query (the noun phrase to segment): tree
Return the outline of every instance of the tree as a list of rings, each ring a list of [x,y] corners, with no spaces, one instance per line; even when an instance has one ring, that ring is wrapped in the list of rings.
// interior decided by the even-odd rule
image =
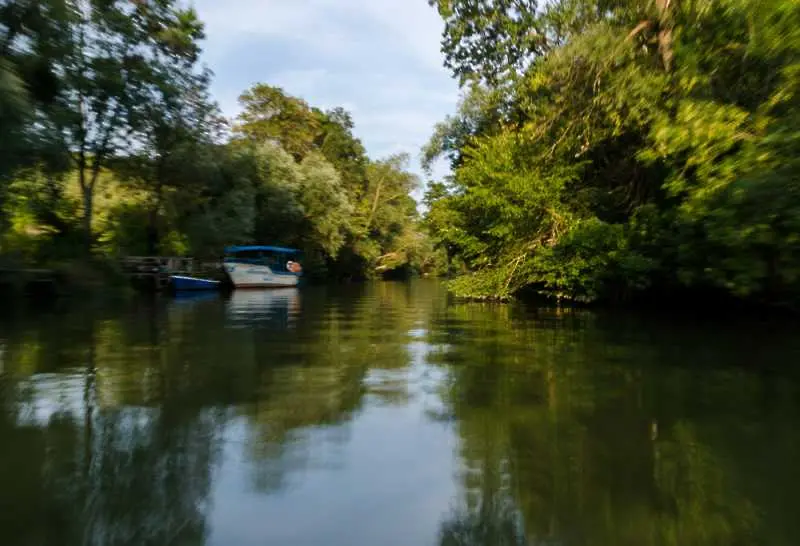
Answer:
[[[446,21],[444,49],[449,67],[487,86],[486,96],[497,96],[499,101],[462,105],[460,115],[440,125],[425,153],[428,160],[447,154],[455,170],[452,189],[432,200],[429,217],[436,238],[451,249],[475,273],[452,285],[463,294],[505,296],[524,289],[575,299],[627,299],[641,293],[718,292],[773,303],[795,301],[800,294],[793,236],[800,211],[790,191],[791,177],[783,167],[794,163],[797,110],[798,7],[786,2],[643,3],[563,0],[540,8],[520,2],[462,1],[437,3]],[[527,47],[531,33],[546,37],[542,47]]]
[[[193,68],[194,61],[178,57],[171,71],[171,76],[161,83],[162,100],[148,105],[147,114],[142,116],[138,138],[139,150],[137,154],[120,158],[113,166],[129,185],[148,194],[147,255],[157,254],[161,237],[158,220],[164,212],[168,193],[185,194],[191,187],[204,179],[203,173],[199,172],[197,157],[207,154],[220,138],[224,122],[217,108],[208,95],[209,74],[205,72],[194,73]]]
[[[302,175],[299,166],[287,152],[273,144],[268,143],[253,147],[252,151],[256,169],[253,180],[255,187],[255,202],[256,212],[254,241],[269,241],[279,245],[296,246],[304,244],[302,229],[305,215],[305,210],[300,200]]]
[[[84,230],[88,249],[93,241],[92,228],[94,196],[101,171],[116,153],[130,145],[141,132],[145,121],[152,115],[156,104],[168,99],[170,79],[177,77],[176,68],[193,64],[199,53],[198,40],[202,38],[202,27],[192,9],[179,9],[172,0],[159,2],[79,0],[72,0],[68,5],[66,24],[70,33],[67,46],[55,63],[63,84],[59,105],[52,118],[73,157],[82,197]]]
[[[484,81],[493,86],[519,70],[524,70],[532,58],[547,51],[549,44],[541,28],[537,11],[539,4],[536,0],[429,0],[429,4],[437,8],[445,23],[442,46],[445,57],[445,66],[453,71],[462,84],[468,81]]]
[[[41,165],[45,170],[54,175],[63,170],[65,150],[59,139],[48,133],[46,119],[41,113],[51,108],[61,87],[54,62],[63,49],[66,35],[65,28],[66,3],[62,0],[33,1],[29,0],[8,1],[0,7],[0,208],[2,208],[8,181],[21,169]]]
[[[326,255],[335,258],[345,242],[350,226],[353,209],[346,193],[342,187],[340,175],[324,157],[316,153],[311,153],[299,164],[299,193],[297,197],[304,211],[304,232],[309,242],[323,251]]]
[[[3,159],[3,163],[0,167],[0,177],[4,178],[13,170],[16,157],[15,148],[19,142],[19,135],[23,126],[26,111],[28,107],[28,98],[22,80],[12,70],[8,63],[4,59],[0,64],[0,129],[4,137],[0,155]]]
[[[368,161],[366,151],[361,141],[353,135],[354,124],[351,116],[345,109],[338,107],[323,113],[318,110],[314,110],[320,121],[320,131],[315,143],[316,147],[337,170],[342,178],[342,183],[353,199],[361,198],[366,188],[366,168]]]
[[[257,143],[270,142],[278,143],[298,161],[302,160],[313,148],[320,131],[320,121],[305,101],[288,95],[281,88],[258,83],[240,96],[239,101],[244,110],[238,117],[233,132],[241,138]]]
[[[368,233],[385,238],[401,229],[410,211],[415,209],[410,193],[419,187],[419,181],[417,177],[405,170],[410,159],[408,154],[398,154],[379,161],[373,162],[368,167],[367,177],[368,185],[363,201],[364,229]]]
[[[0,145],[0,183],[0,211],[4,208],[5,195],[7,187],[7,178],[9,174],[14,172],[17,166],[18,151],[17,150],[27,107],[27,97],[21,80],[11,69],[6,60],[0,60],[0,134],[2,138]],[[0,219],[0,232],[4,229],[5,218]]]
[[[329,272],[344,277],[363,277],[371,275],[379,265],[381,270],[429,261],[424,233],[417,229],[418,220],[415,203],[410,193],[418,187],[418,180],[406,170],[409,157],[398,156],[370,163],[362,143],[353,135],[354,125],[351,115],[340,107],[325,112],[311,107],[303,100],[287,95],[282,89],[258,83],[240,97],[244,110],[235,126],[234,146],[252,146],[265,161],[258,177],[257,208],[260,212],[257,231],[258,237],[300,245],[309,248],[325,261]],[[295,207],[292,202],[301,208],[302,221],[291,222]],[[290,154],[299,169],[294,169],[278,149]],[[386,257],[382,264],[377,263],[380,257]]]
[[[463,161],[463,152],[475,138],[497,133],[508,120],[503,102],[508,99],[503,91],[474,83],[466,90],[459,104],[457,115],[447,117],[443,122],[437,123],[433,134],[422,150],[422,167],[430,174],[435,161],[443,157],[448,159],[451,170],[455,171]]]

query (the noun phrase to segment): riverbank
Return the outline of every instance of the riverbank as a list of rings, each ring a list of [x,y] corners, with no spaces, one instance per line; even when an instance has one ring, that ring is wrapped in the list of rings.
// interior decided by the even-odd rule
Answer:
[[[28,299],[41,302],[68,299],[126,299],[133,295],[134,290],[118,266],[109,260],[97,258],[88,260],[63,261],[45,264],[40,267],[33,267],[7,260],[0,265],[0,299],[8,306],[14,305]]]
[[[782,298],[777,295],[771,299],[738,297],[722,289],[690,287],[673,287],[661,289],[653,288],[639,292],[620,294],[613,298],[608,297],[589,300],[571,297],[562,293],[551,293],[528,285],[512,292],[492,293],[478,289],[469,290],[471,287],[467,277],[448,280],[448,291],[453,299],[464,302],[507,304],[516,302],[541,307],[557,307],[581,309],[610,310],[637,310],[647,312],[660,312],[692,314],[729,314],[800,317],[800,304],[788,297]]]
[[[42,303],[78,299],[118,301],[128,299],[141,292],[152,292],[154,287],[132,278],[120,263],[104,257],[96,257],[86,260],[64,260],[31,265],[0,258],[0,300],[7,306],[17,305],[26,300]],[[742,299],[720,290],[681,289],[645,291],[613,299],[605,299],[587,302],[545,293],[527,287],[500,295],[483,293],[479,290],[469,293],[455,290],[452,278],[447,284],[452,298],[459,301],[499,304],[518,302],[539,307],[557,307],[587,309],[624,309],[660,313],[767,315],[800,316],[800,307],[791,302]],[[386,280],[408,279],[412,276],[408,270],[401,270],[407,275],[398,275],[398,270],[381,276]],[[318,276],[308,276],[309,284],[329,284]],[[342,281],[333,281],[340,286]],[[461,288],[465,285],[462,277]]]

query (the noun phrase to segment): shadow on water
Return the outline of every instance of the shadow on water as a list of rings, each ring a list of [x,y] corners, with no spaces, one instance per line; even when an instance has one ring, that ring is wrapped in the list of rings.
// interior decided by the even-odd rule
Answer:
[[[439,545],[791,545],[800,534],[794,490],[800,481],[800,393],[797,366],[800,343],[786,324],[756,320],[706,320],[450,302],[439,283],[422,281],[265,291],[241,291],[145,301],[119,308],[69,309],[51,313],[15,315],[0,322],[0,544],[29,545],[225,544]]]
[[[796,423],[800,416],[796,363],[800,344],[784,325],[740,320],[711,323],[689,319],[649,321],[634,314],[612,314],[573,310],[538,310],[464,304],[449,307],[445,316],[448,328],[436,331],[449,350],[437,357],[453,374],[443,394],[461,438],[462,499],[440,530],[441,545],[498,544],[602,544],[629,545],[793,544],[800,530],[792,515],[798,509],[790,483],[800,483],[800,472],[792,462],[800,453]]]

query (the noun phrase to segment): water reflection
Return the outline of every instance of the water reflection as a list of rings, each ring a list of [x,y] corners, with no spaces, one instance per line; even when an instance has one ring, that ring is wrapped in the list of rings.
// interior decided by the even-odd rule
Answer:
[[[800,527],[790,519],[797,506],[784,482],[799,483],[797,466],[789,462],[800,455],[796,425],[799,415],[796,374],[785,369],[799,349],[795,339],[752,322],[745,331],[740,324],[705,325],[703,333],[666,324],[632,323],[623,317],[602,317],[587,312],[558,317],[546,314],[514,316],[513,309],[465,305],[448,308],[448,330],[439,333],[451,343],[439,360],[454,373],[442,393],[453,413],[461,439],[462,501],[440,528],[441,545],[529,544],[700,545],[729,544],[792,544],[800,534]],[[752,353],[753,342],[760,344],[760,363],[736,367],[742,353]],[[766,407],[763,393],[772,393]]]
[[[798,374],[790,370],[800,347],[792,334],[772,324],[694,323],[582,312],[528,311],[517,307],[450,303],[438,283],[421,283],[239,292],[141,304],[122,310],[76,310],[0,323],[0,544],[29,545],[227,544],[426,545],[630,545],[793,544],[800,533],[793,485],[799,483]]]
[[[177,307],[183,305],[187,306],[197,302],[210,301],[216,300],[222,297],[222,293],[215,291],[177,291],[172,297],[172,305]]]
[[[0,427],[3,448],[0,452],[0,472],[3,488],[0,498],[0,536],[3,544],[202,544],[205,537],[211,462],[219,445],[220,418],[213,410],[185,414],[168,404],[158,409],[128,407],[100,408],[95,399],[95,381],[88,369],[83,378],[71,373],[65,379],[62,392],[53,393],[51,380],[23,382],[12,389],[7,383],[3,388],[4,408],[16,408],[16,415],[7,413]]]
[[[293,286],[292,288],[277,288],[258,290],[237,290],[231,293],[227,302],[226,309],[229,324],[236,326],[247,327],[258,325],[276,328],[287,328],[292,326],[299,315],[301,299],[299,289]]]

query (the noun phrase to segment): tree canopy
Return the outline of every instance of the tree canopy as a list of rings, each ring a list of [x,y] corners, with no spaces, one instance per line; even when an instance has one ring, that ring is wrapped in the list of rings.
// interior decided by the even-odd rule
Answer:
[[[90,255],[158,254],[218,256],[224,245],[249,242],[291,245],[306,250],[310,274],[362,279],[387,270],[385,255],[395,256],[390,268],[422,272],[420,253],[432,254],[421,229],[411,191],[420,185],[402,158],[370,159],[355,133],[353,117],[341,107],[323,111],[275,86],[260,82],[240,94],[241,115],[226,121],[208,90],[212,75],[199,61],[204,28],[195,11],[177,0],[142,1],[138,0],[10,0],[0,8],[0,255],[38,264]]]
[[[708,0],[688,2],[607,2],[599,0],[562,0],[539,5],[533,2],[474,0],[433,1],[446,22],[443,45],[447,65],[462,81],[465,95],[459,112],[439,125],[425,151],[427,160],[449,156],[454,169],[451,184],[430,189],[428,222],[440,247],[447,248],[464,274],[452,284],[457,293],[468,296],[504,298],[525,291],[584,301],[629,299],[647,295],[724,294],[760,302],[793,304],[800,293],[800,264],[797,260],[800,201],[796,200],[800,55],[800,7],[792,1]]]

